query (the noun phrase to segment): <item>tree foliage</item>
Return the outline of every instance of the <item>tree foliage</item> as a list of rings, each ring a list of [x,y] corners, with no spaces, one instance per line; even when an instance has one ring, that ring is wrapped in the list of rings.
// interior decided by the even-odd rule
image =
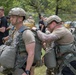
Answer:
[[[76,0],[0,0],[0,6],[4,6],[5,10],[5,14],[7,15],[10,9],[14,7],[22,7],[22,8],[26,10],[24,11],[31,13],[29,12],[33,13],[44,14],[47,16],[54,14],[58,15],[62,17],[67,17],[65,15],[69,16],[71,18],[73,16],[75,16],[76,6],[75,7],[76,3]]]

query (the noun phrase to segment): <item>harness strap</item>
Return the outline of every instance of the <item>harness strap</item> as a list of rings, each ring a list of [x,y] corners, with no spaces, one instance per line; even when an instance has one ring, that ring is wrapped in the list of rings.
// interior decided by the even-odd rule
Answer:
[[[76,75],[76,70],[72,67],[74,66],[70,66],[72,65],[66,60],[64,60],[64,64],[68,67],[69,67],[72,72]]]

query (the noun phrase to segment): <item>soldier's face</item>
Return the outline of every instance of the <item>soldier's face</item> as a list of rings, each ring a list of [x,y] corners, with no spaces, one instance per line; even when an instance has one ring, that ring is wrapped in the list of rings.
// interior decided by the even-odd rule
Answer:
[[[11,17],[10,15],[10,20],[11,24],[15,26],[16,25],[23,22],[23,17],[12,15]]]
[[[54,28],[56,24],[54,23],[56,22],[51,22],[47,27],[50,32],[52,32],[52,31]]]
[[[15,25],[17,21],[17,16],[11,15],[10,17],[10,21],[12,25]]]
[[[4,11],[2,10],[0,10],[0,17],[2,17],[4,13]]]

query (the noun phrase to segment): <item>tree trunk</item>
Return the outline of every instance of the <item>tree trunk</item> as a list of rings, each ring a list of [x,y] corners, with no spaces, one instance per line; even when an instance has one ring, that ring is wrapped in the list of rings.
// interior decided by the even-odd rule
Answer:
[[[59,9],[58,4],[59,0],[56,0],[56,9],[55,14],[58,15],[58,11]]]

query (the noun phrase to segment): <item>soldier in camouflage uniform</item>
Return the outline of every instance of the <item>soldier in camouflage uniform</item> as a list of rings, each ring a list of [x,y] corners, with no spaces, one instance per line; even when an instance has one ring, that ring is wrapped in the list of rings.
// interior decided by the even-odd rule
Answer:
[[[34,54],[35,44],[35,38],[33,33],[29,30],[26,30],[22,32],[24,33],[20,34],[23,29],[27,27],[23,26],[23,22],[25,19],[26,14],[25,10],[21,9],[23,8],[15,7],[17,8],[12,8],[9,13],[10,19],[11,24],[15,27],[14,32],[12,38],[12,40],[11,45],[15,45],[13,44],[17,43],[18,39],[20,42],[18,42],[17,47],[18,52],[19,54],[17,56],[17,61],[16,62],[14,72],[13,70],[12,75],[32,75],[30,74],[33,62],[34,58]],[[22,58],[23,60],[24,58],[24,64],[22,64],[24,66],[21,66],[21,65],[19,62],[23,61]]]
[[[53,16],[48,17],[46,21],[46,26],[51,33],[49,34],[42,33],[40,30],[34,27],[32,29],[36,31],[40,39],[44,42],[49,43],[54,42],[53,48],[52,46],[49,51],[45,54],[44,59],[44,63],[47,68],[46,73],[48,75],[76,75],[75,68],[76,70],[76,65],[75,67],[76,63],[76,57],[74,53],[75,53],[75,47],[73,43],[74,42],[74,38],[72,34],[67,28],[63,27],[61,18],[56,15],[51,15]],[[59,63],[59,67],[58,65]],[[72,66],[69,66],[70,65]]]

